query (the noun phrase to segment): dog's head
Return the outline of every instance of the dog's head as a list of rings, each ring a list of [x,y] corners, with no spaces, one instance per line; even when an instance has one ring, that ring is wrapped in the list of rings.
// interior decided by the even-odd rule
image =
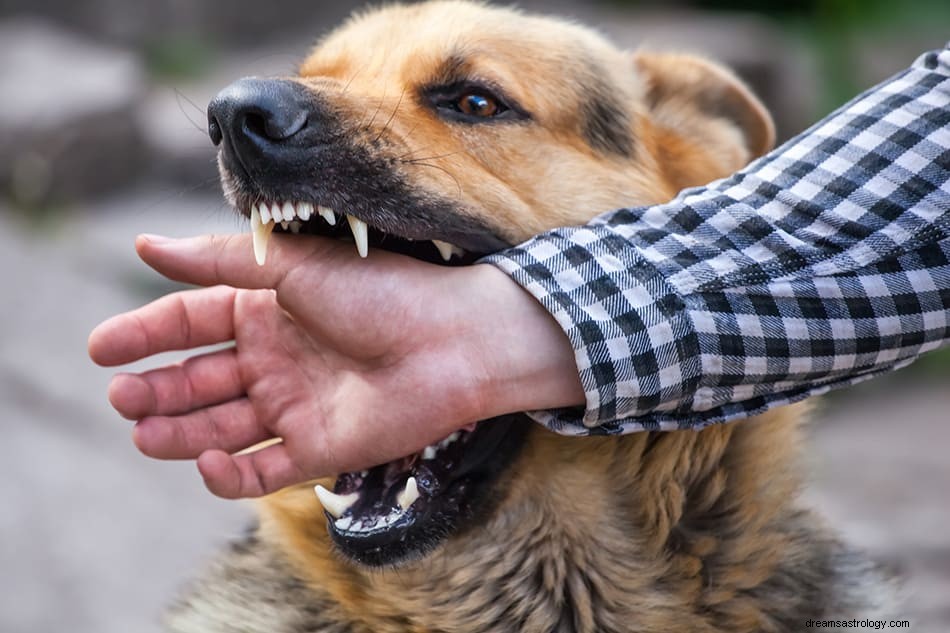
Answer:
[[[224,90],[209,107],[210,135],[220,147],[219,161],[226,195],[241,213],[251,218],[261,261],[270,229],[352,239],[365,257],[368,245],[447,265],[465,264],[550,228],[581,223],[610,209],[663,202],[686,186],[701,184],[730,173],[772,145],[773,127],[763,107],[737,79],[719,66],[689,55],[621,52],[589,30],[572,24],[464,2],[446,1],[384,8],[356,17],[321,41],[292,78],[242,79]],[[361,473],[341,474],[327,503],[330,535],[345,554],[367,564],[385,564],[423,553],[490,507],[497,478],[525,441],[527,423],[522,419],[467,428],[414,456]]]

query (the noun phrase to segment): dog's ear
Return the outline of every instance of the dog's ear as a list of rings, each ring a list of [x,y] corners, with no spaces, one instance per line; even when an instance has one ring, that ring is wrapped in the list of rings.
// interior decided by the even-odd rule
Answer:
[[[633,58],[636,71],[644,85],[646,106],[652,123],[667,142],[660,141],[660,147],[674,165],[681,159],[691,159],[694,163],[702,154],[714,163],[704,166],[725,172],[710,176],[705,173],[680,173],[676,180],[697,181],[677,184],[681,186],[700,184],[737,170],[750,160],[770,150],[775,142],[774,124],[765,107],[741,80],[724,67],[694,55],[675,53],[637,52]],[[695,171],[680,162],[679,168],[688,172]],[[674,137],[677,142],[668,142]]]

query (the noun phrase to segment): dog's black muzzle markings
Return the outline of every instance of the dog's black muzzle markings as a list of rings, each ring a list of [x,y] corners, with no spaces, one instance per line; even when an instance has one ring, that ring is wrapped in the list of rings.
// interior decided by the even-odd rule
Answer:
[[[406,176],[405,147],[390,147],[384,135],[362,128],[334,110],[327,96],[292,80],[247,78],[229,85],[211,103],[208,108],[209,136],[220,149],[221,174],[225,190],[239,211],[248,218],[252,205],[262,203],[304,202],[358,218],[369,226],[369,246],[406,254],[438,264],[444,261],[429,239],[454,244],[468,255],[452,259],[451,264],[468,264],[489,253],[511,246],[459,199],[451,199],[413,187]],[[315,217],[302,225],[300,232],[331,237],[350,237],[344,221],[331,226]]]
[[[413,188],[395,158],[387,158],[385,143],[361,144],[357,127],[348,128],[317,92],[291,80],[246,78],[227,86],[208,106],[209,137],[219,149],[222,179],[240,213],[249,216],[251,206],[259,203],[304,202],[356,217],[369,225],[369,245],[435,263],[453,265],[467,264],[509,245],[458,201],[448,200]],[[532,423],[526,416],[519,414],[483,421],[415,454],[362,472],[339,474],[326,514],[331,535],[341,552],[365,565],[388,565],[423,555],[493,507],[502,498],[503,488],[494,484],[514,460]],[[301,233],[351,240],[345,221],[331,224],[316,215],[295,228]],[[443,240],[466,250],[466,255],[445,261],[431,241]],[[403,509],[410,477],[419,494]]]

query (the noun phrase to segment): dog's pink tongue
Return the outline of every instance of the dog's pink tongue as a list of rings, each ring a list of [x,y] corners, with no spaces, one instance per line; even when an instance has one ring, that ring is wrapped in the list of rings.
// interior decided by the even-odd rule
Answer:
[[[473,422],[462,427],[461,430],[468,432],[470,432],[474,431],[478,423],[479,422]]]

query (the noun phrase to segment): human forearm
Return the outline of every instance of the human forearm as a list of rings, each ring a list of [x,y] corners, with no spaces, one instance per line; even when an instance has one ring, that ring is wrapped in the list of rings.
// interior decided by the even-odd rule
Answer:
[[[730,178],[683,193],[667,205],[610,212],[584,227],[555,230],[487,260],[505,270],[552,313],[573,343],[588,403],[583,419],[548,415],[544,422],[575,434],[595,425],[604,431],[692,427],[736,417],[878,371],[931,348],[947,337],[945,307],[925,293],[935,285],[945,290],[949,284],[941,264],[950,222],[950,49],[922,57],[911,69],[863,95],[810,130]],[[901,324],[902,308],[877,299],[871,319],[849,314],[849,307],[871,276],[887,295],[919,295],[915,309],[921,326]],[[848,354],[848,345],[840,345],[829,355],[812,350],[811,340],[830,340],[823,333],[836,331],[835,314],[858,320],[853,347],[871,347],[872,353]],[[813,280],[825,294],[810,298],[807,288],[788,289],[790,279],[801,285]],[[785,352],[767,349],[764,339],[793,337]],[[820,303],[823,313],[801,315],[802,305]],[[741,301],[767,303],[763,313],[743,306]],[[562,253],[584,253],[569,263]],[[810,362],[820,369],[798,371]],[[881,336],[866,336],[876,326]]]
[[[483,418],[532,409],[546,409],[582,405],[585,399],[576,367],[573,347],[557,323],[535,298],[495,267],[484,265],[476,265],[465,270],[466,282],[459,285],[460,300],[470,302],[471,310],[466,329],[478,383],[482,395],[478,417]]]

